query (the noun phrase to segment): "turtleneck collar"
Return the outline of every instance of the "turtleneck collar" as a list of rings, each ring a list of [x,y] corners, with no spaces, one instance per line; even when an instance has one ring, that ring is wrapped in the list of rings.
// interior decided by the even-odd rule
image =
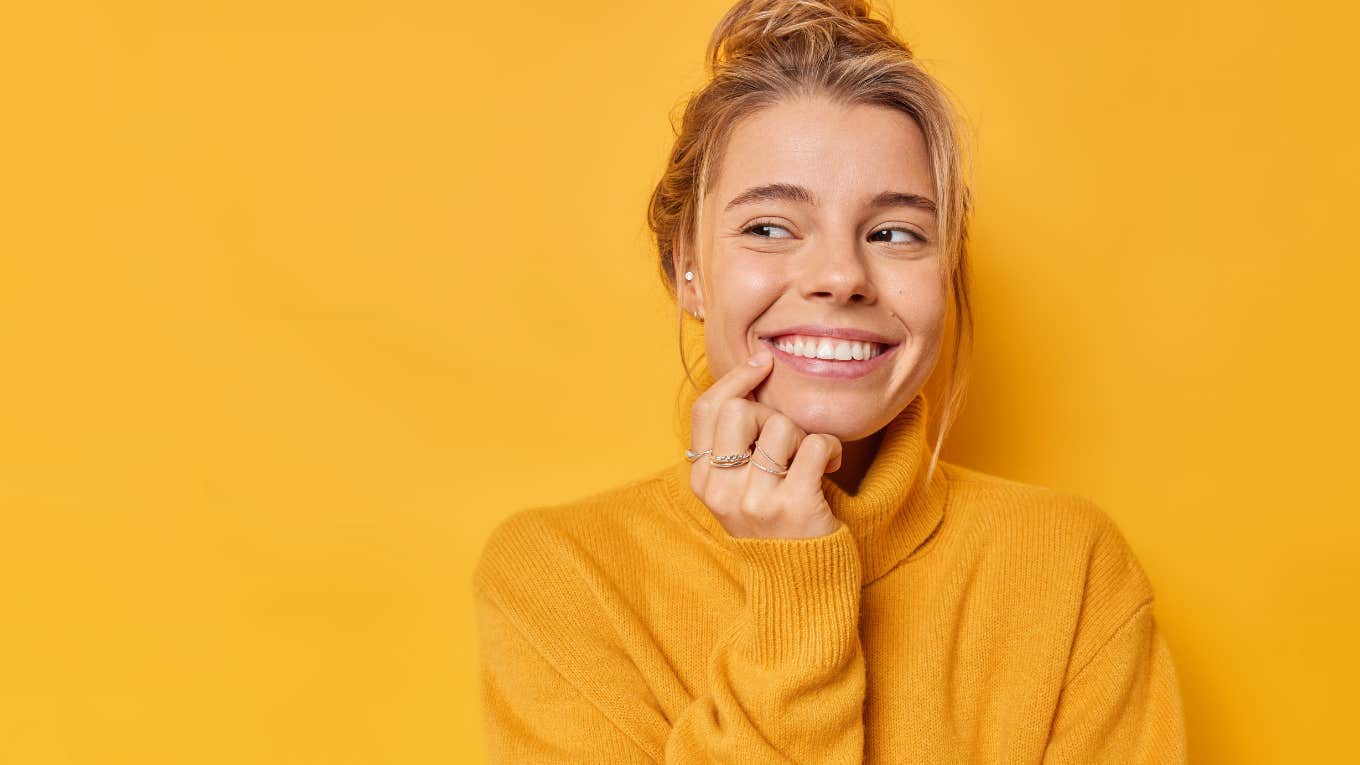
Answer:
[[[932,454],[927,433],[927,398],[921,391],[886,425],[880,446],[854,495],[847,492],[826,475],[822,477],[823,491],[834,515],[849,527],[859,547],[864,585],[869,584],[918,550],[936,530],[942,520],[949,483],[938,463],[929,485],[924,481]],[[728,552],[735,554],[730,545],[731,536],[708,508],[694,494],[689,485],[690,463],[682,456],[664,472],[672,501]],[[681,432],[681,450],[690,446],[690,410],[697,396],[714,382],[705,364],[697,378],[699,391],[687,384],[676,413]]]

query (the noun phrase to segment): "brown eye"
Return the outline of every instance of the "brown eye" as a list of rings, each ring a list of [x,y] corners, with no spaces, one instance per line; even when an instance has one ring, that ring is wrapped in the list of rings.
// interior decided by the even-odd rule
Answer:
[[[871,240],[876,241],[882,241],[892,243],[901,243],[924,242],[924,240],[919,234],[904,228],[884,228],[874,232],[871,236]],[[888,238],[875,238],[884,233],[888,234]],[[895,239],[892,234],[906,235]]]
[[[792,238],[792,234],[788,230],[783,227],[769,223],[759,223],[744,229],[743,233],[750,233],[763,238]]]

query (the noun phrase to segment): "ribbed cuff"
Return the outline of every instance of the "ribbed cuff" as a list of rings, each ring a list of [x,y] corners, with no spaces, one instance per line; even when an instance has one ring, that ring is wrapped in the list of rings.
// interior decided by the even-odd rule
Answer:
[[[732,541],[744,561],[743,580],[753,630],[751,645],[754,661],[770,666],[787,663],[825,667],[837,666],[858,648],[858,625],[862,572],[856,540],[844,523],[836,531],[821,537],[806,539],[773,539],[737,538]]]

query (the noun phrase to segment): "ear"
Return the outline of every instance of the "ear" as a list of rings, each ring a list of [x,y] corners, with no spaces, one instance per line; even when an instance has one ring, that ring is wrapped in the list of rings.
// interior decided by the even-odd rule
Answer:
[[[673,242],[672,259],[678,285],[681,308],[693,317],[697,312],[697,318],[702,319],[704,315],[704,299],[698,271],[688,245],[682,238],[678,238]],[[684,276],[687,270],[694,273],[693,280],[686,280]]]

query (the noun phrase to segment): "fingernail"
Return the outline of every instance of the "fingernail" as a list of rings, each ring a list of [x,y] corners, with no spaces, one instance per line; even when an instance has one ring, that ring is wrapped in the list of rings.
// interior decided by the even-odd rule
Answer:
[[[758,367],[762,366],[770,360],[771,355],[767,350],[762,350],[748,359],[748,364],[754,367]]]

